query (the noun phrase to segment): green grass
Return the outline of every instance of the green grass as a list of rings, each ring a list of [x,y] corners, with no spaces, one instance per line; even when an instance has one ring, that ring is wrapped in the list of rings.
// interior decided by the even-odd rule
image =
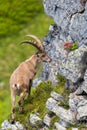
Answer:
[[[1,124],[3,120],[4,122],[4,120],[9,118],[9,116],[11,108],[10,97],[10,93],[8,89],[8,91],[4,89],[2,90],[0,90],[0,124]]]
[[[3,38],[8,36],[6,35],[12,36],[10,35],[15,34],[25,27],[27,24],[30,25],[35,17],[37,17],[38,13],[39,13],[39,14],[43,12],[43,8],[42,1],[36,0],[26,0],[26,3],[24,0],[18,1],[17,0],[13,1],[9,0],[10,1],[6,0],[0,0],[0,38]]]

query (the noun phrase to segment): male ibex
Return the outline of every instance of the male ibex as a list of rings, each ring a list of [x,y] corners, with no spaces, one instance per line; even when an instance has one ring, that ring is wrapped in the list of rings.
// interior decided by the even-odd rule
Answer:
[[[47,54],[44,47],[41,42],[39,38],[33,35],[26,35],[34,39],[35,41],[36,39],[36,42],[27,40],[21,42],[21,43],[25,43],[30,44],[36,47],[39,51],[31,57],[23,62],[16,68],[11,76],[10,81],[11,98],[12,106],[12,118],[14,121],[15,115],[15,103],[16,95],[20,95],[20,97],[18,103],[19,107],[19,111],[22,112],[23,109],[22,104],[23,100],[27,93],[31,94],[30,93],[31,86],[32,84],[32,80],[33,78],[36,74],[36,69],[37,63],[41,61],[46,62],[50,62],[51,60],[51,59]]]

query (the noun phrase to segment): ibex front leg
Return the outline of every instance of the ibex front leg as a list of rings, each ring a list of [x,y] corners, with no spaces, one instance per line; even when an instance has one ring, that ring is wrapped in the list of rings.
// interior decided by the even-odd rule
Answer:
[[[24,91],[20,94],[20,97],[18,102],[19,108],[19,112],[22,113],[23,113],[23,108],[22,104],[25,96],[26,96],[26,90]]]
[[[31,90],[32,83],[32,79],[30,79],[28,89],[28,95],[27,99],[29,99]]]

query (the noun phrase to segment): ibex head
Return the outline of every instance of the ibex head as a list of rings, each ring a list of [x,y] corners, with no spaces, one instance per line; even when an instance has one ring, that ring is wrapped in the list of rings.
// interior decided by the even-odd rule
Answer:
[[[42,52],[41,54],[41,52],[37,52],[38,61],[41,62],[39,61],[47,62],[51,62],[51,59],[46,52]]]
[[[34,43],[34,41],[26,40],[22,41],[21,44],[24,43],[30,44],[34,46],[38,49],[38,52],[36,54],[38,58],[38,61],[49,62],[51,62],[51,59],[46,52],[44,46],[43,47],[42,43],[38,37],[34,35],[33,35],[30,34],[26,36],[33,38],[35,41]]]

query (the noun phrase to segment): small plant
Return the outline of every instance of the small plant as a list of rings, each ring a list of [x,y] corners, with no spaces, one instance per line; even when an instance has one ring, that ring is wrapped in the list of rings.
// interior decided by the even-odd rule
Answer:
[[[72,51],[78,48],[78,42],[74,42],[70,47],[69,49]]]
[[[57,78],[61,84],[62,83],[65,84],[66,80],[67,79],[63,76],[59,74],[57,74]]]
[[[68,42],[64,44],[64,48],[69,54],[69,52],[74,50],[78,48],[78,42],[73,42],[75,43],[69,42]]]
[[[59,117],[55,115],[54,117],[53,115],[53,119],[52,117],[50,124],[50,128],[54,129],[54,123],[59,121]]]

